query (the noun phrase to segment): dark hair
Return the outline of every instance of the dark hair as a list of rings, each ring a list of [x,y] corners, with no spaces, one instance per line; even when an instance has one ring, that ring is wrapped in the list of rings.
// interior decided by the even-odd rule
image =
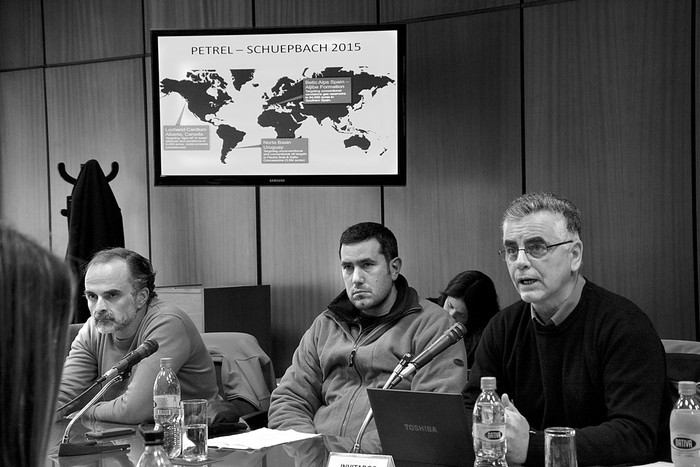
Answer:
[[[460,273],[450,280],[444,291],[441,292],[439,303],[442,306],[448,296],[464,300],[467,309],[468,315],[466,326],[468,330],[483,329],[490,320],[500,309],[497,294],[493,283],[489,276],[479,271],[473,270],[468,270]]]
[[[44,466],[49,433],[55,416],[55,402],[67,348],[68,327],[73,313],[75,282],[70,269],[64,262],[33,240],[6,225],[0,224],[0,318],[3,324],[0,328],[0,407],[4,408],[0,422],[0,465]]]
[[[530,214],[542,211],[548,211],[560,214],[565,218],[567,231],[571,234],[580,237],[582,228],[581,217],[580,211],[572,202],[553,193],[545,192],[536,192],[522,195],[512,201],[504,213],[501,225],[503,227],[506,221],[519,219]]]
[[[104,264],[116,259],[122,259],[126,262],[132,281],[132,289],[135,293],[145,287],[148,289],[149,294],[147,303],[157,296],[155,289],[155,279],[156,273],[153,269],[149,260],[134,251],[124,248],[119,247],[102,250],[95,254],[85,268],[86,272],[93,264]]]
[[[388,263],[398,256],[398,246],[396,238],[392,232],[386,227],[381,224],[372,222],[363,222],[348,227],[342,234],[340,240],[339,254],[343,245],[359,243],[373,238],[377,240],[380,245],[380,251],[385,257]]]

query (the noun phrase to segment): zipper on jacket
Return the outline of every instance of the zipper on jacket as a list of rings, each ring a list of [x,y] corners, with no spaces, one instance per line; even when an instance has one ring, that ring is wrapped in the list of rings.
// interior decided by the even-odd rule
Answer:
[[[348,358],[348,367],[354,367],[354,359],[360,343],[368,338],[376,332],[382,332],[386,329],[391,326],[396,322],[384,323],[370,328],[366,334],[358,317],[353,320],[359,327],[359,332],[357,337],[354,341],[353,347]],[[404,315],[411,314],[417,310],[416,308],[412,308]],[[351,334],[346,331],[349,336]],[[339,324],[337,320],[335,321]]]
[[[354,360],[358,346],[358,343],[363,333],[363,327],[358,316],[353,320],[359,327],[358,337],[354,340],[353,347],[348,360],[348,365],[350,368],[354,367]]]
[[[383,329],[387,327],[386,324],[379,325],[371,328],[370,327],[366,334],[360,323],[360,330],[358,335],[354,342],[352,351],[349,356],[348,363],[349,368],[354,366],[354,360],[357,350],[360,345],[361,341],[365,340],[370,336],[378,329]]]
[[[349,367],[353,367],[354,365],[354,359],[356,352],[356,345],[355,345],[352,350],[349,357],[348,365]]]

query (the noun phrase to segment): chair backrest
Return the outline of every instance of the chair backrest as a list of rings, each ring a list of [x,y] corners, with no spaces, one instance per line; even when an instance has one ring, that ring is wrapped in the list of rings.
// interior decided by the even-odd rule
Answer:
[[[270,403],[270,395],[276,384],[273,365],[268,355],[263,351],[255,337],[249,334],[233,332],[201,333],[201,335],[214,362],[220,393],[224,399],[230,402],[240,398],[262,411],[267,411]]]
[[[679,381],[691,381],[700,382],[700,342],[695,341],[679,340],[661,339],[666,352],[667,376],[667,380],[671,386],[669,389],[675,402],[678,397],[677,386]]]

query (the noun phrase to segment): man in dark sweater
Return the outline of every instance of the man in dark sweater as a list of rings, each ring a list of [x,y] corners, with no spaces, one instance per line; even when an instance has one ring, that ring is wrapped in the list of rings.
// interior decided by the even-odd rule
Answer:
[[[665,382],[665,356],[662,344],[649,318],[633,303],[586,280],[580,273],[583,250],[580,213],[571,202],[550,193],[532,193],[516,198],[505,212],[502,224],[504,249],[500,253],[506,263],[513,283],[522,299],[495,316],[483,333],[469,381],[464,391],[465,404],[470,414],[478,396],[481,376],[495,376],[507,413],[507,459],[510,464],[544,465],[544,428],[556,426],[575,427],[578,465],[642,464],[669,457],[668,417],[671,409]]]

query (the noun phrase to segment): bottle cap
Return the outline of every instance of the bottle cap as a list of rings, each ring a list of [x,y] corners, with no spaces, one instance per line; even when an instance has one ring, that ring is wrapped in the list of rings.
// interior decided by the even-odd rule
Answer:
[[[170,368],[172,367],[172,358],[170,357],[162,357],[160,360],[160,365],[161,367]]]
[[[679,381],[678,384],[678,388],[679,394],[686,395],[694,395],[697,391],[697,387],[695,382],[691,381]]]
[[[162,428],[151,427],[146,429],[142,428],[139,430],[144,440],[144,445],[162,445],[164,438],[164,432]]]
[[[497,385],[496,384],[496,378],[494,377],[481,377],[481,388],[482,390],[489,389],[496,389]]]

